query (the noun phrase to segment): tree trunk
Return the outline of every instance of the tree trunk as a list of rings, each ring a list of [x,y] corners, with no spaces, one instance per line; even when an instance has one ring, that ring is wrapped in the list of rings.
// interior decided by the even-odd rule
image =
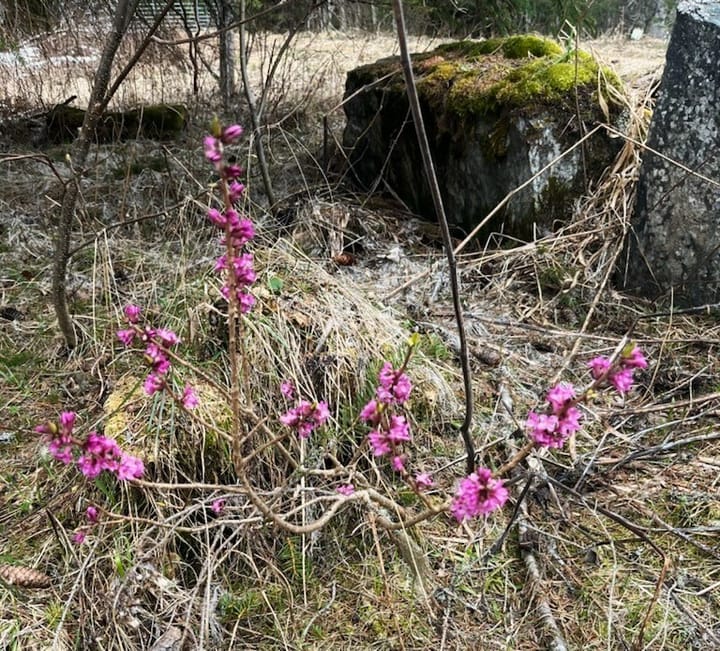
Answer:
[[[107,38],[95,76],[88,109],[78,137],[71,147],[70,159],[74,174],[65,186],[54,247],[52,281],[52,297],[57,319],[68,349],[74,349],[77,345],[77,337],[68,308],[66,290],[66,276],[73,219],[79,191],[80,180],[84,171],[92,136],[105,107],[105,94],[109,84],[112,65],[116,54],[136,7],[134,0],[118,0],[113,19],[113,26]]]
[[[117,0],[110,33],[107,38],[95,75],[88,108],[78,136],[71,147],[70,156],[73,175],[65,184],[54,245],[52,279],[52,299],[59,325],[68,349],[72,351],[77,345],[77,336],[69,312],[66,293],[66,278],[73,219],[85,166],[91,142],[97,126],[110,100],[149,44],[153,35],[174,3],[174,0],[168,0],[141,44],[110,86],[110,75],[116,54],[133,16],[138,8],[139,0]]]
[[[220,26],[221,30],[219,36],[220,76],[220,90],[224,111],[230,111],[232,104],[232,98],[235,91],[235,49],[233,39],[234,35],[234,31],[226,28],[233,23],[233,12],[230,0],[221,0],[220,5]]]

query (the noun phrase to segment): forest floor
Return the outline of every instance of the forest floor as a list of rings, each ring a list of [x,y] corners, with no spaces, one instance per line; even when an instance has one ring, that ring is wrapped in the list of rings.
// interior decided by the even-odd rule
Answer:
[[[355,445],[366,433],[355,415],[372,393],[382,359],[400,362],[408,335],[422,334],[407,371],[416,387],[407,413],[414,434],[409,463],[436,479],[427,499],[435,505],[452,493],[465,468],[457,429],[464,413],[454,320],[437,229],[408,215],[393,201],[353,194],[323,173],[321,116],[336,139],[341,139],[340,101],[345,70],[397,51],[391,36],[301,36],[268,95],[267,147],[276,191],[284,200],[279,224],[253,196],[262,186],[246,139],[239,158],[250,171],[247,211],[258,223],[256,305],[243,330],[247,375],[242,388],[254,439],[265,444],[252,463],[253,481],[262,498],[296,526],[310,524],[336,503],[339,512],[325,527],[313,533],[271,524],[253,507],[234,473],[224,432],[230,419],[220,387],[229,374],[225,333],[218,325],[217,237],[204,215],[214,199],[200,144],[213,100],[187,100],[193,75],[180,52],[172,58],[161,49],[130,78],[117,103],[189,101],[194,123],[182,139],[172,143],[131,142],[94,148],[74,226],[68,293],[82,344],[70,354],[64,350],[50,300],[52,242],[63,180],[70,173],[65,146],[36,150],[16,144],[0,157],[0,477],[0,649],[504,649],[577,649],[720,649],[720,455],[718,363],[720,328],[714,315],[674,314],[613,289],[612,279],[632,210],[641,149],[629,141],[616,165],[559,231],[514,249],[470,246],[459,257],[473,373],[474,440],[485,466],[500,467],[524,441],[519,425],[558,379],[588,386],[587,359],[613,353],[626,336],[644,349],[650,365],[624,400],[601,394],[583,411],[583,428],[570,446],[529,457],[511,479],[511,504],[483,520],[459,525],[444,513],[403,531],[383,528],[382,521],[422,510],[422,504],[388,468]],[[33,428],[68,409],[78,412],[79,430],[104,430],[145,460],[147,475],[141,482],[83,481],[75,469],[54,463]],[[123,326],[122,307],[129,302],[140,304],[155,325],[172,328],[183,338],[176,374],[197,387],[202,401],[194,420],[161,397],[142,396],[143,360],[119,346],[114,332]],[[635,105],[636,136],[648,126],[650,90],[660,77],[665,43],[605,39],[581,44],[618,70]],[[63,77],[1,61],[11,110],[48,105],[86,92],[73,65],[92,65],[86,60],[57,62]],[[279,384],[290,377],[309,396],[328,400],[332,424],[304,443],[285,437],[277,448],[262,438],[262,427],[278,432]],[[352,481],[361,493],[390,495],[384,509],[351,497],[345,504],[334,488]],[[260,36],[255,74],[267,71],[278,37]],[[90,528],[84,515],[89,504],[101,508],[100,523]],[[198,76],[198,98],[210,95],[211,78]],[[89,533],[81,546],[71,541],[78,528]]]

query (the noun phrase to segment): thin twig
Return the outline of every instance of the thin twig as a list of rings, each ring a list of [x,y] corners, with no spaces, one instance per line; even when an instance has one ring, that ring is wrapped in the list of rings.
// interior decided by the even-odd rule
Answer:
[[[422,156],[424,168],[438,220],[440,224],[447,258],[455,315],[460,343],[460,360],[463,374],[465,397],[465,416],[461,429],[461,434],[467,454],[467,473],[472,473],[475,468],[475,451],[470,432],[473,413],[473,392],[468,349],[461,303],[456,261],[448,223],[443,204],[423,120],[408,47],[402,0],[394,0],[393,5],[409,104],[415,126],[419,148]]]
[[[243,88],[249,111],[252,127],[253,142],[259,165],[264,188],[271,211],[275,210],[276,201],[265,153],[260,126],[260,114],[263,108],[262,99],[259,109],[256,105],[254,94],[251,85],[247,68],[247,52],[245,40],[245,25],[241,21],[239,28],[240,65],[243,82]],[[241,20],[245,17],[246,1],[241,0],[240,4]]]

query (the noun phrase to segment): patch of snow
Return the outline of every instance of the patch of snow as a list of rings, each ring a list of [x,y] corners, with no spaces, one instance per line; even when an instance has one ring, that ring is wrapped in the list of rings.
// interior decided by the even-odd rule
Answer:
[[[42,65],[43,61],[39,47],[28,45],[23,45],[16,51],[4,52],[0,52],[0,65],[21,66],[34,67]]]
[[[48,62],[52,65],[71,64],[96,63],[99,59],[98,55],[82,56],[72,56],[68,55],[66,56],[55,56],[50,58]]]

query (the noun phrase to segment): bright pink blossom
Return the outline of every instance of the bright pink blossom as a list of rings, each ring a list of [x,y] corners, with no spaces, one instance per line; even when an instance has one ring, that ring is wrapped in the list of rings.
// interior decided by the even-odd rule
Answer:
[[[218,515],[224,511],[226,503],[226,499],[218,498],[213,501],[210,507],[213,512]]]
[[[75,544],[80,545],[84,543],[86,539],[86,534],[83,530],[80,530],[76,531],[72,538],[72,542]]]
[[[116,334],[118,338],[126,347],[131,345],[134,339],[136,332],[132,329],[125,329],[123,330],[118,330]]]
[[[407,459],[406,455],[396,455],[391,459],[391,464],[394,470],[401,473],[405,473],[406,471],[405,462],[406,464]]]
[[[236,291],[236,297],[239,305],[240,313],[245,314],[251,310],[255,303],[255,299],[253,295],[248,292],[244,287],[238,287]],[[226,285],[221,288],[221,295],[228,301],[230,294],[229,287]]]
[[[204,137],[203,141],[205,157],[210,163],[217,164],[222,160],[223,150],[222,144],[219,139],[209,135]]]
[[[123,311],[126,318],[129,323],[134,324],[138,322],[140,316],[141,310],[137,305],[129,304],[124,307]]]
[[[48,445],[48,451],[55,459],[67,465],[72,462],[75,443],[73,432],[76,420],[76,412],[67,411],[61,413],[57,423],[50,422],[36,427],[35,431],[41,434],[45,435]]]
[[[562,383],[551,388],[548,392],[546,399],[550,406],[551,413],[542,413],[530,412],[526,421],[526,426],[530,431],[530,436],[535,443],[542,447],[560,448],[569,437],[579,430],[581,414],[576,407],[576,391],[573,385]]]
[[[60,414],[59,421],[60,428],[61,432],[67,435],[71,434],[76,422],[77,414],[71,411],[65,411]]]
[[[397,415],[392,415],[390,419],[390,425],[387,432],[388,439],[391,443],[396,445],[402,442],[410,440],[409,424],[406,421],[405,417]]]
[[[559,384],[551,388],[548,393],[546,399],[549,402],[554,413],[559,415],[565,408],[569,402],[575,398],[576,394],[575,388],[570,384],[566,384]]]
[[[256,282],[256,273],[253,267],[253,259],[250,253],[242,252],[243,247],[255,236],[254,224],[248,219],[241,218],[237,210],[226,205],[222,211],[214,208],[208,210],[208,218],[225,232],[222,243],[233,250],[221,256],[216,263],[215,270],[224,274],[226,280],[221,288],[222,297],[237,303],[241,314],[247,314],[255,304],[255,299],[246,288]],[[235,164],[223,165],[223,147],[233,143],[240,137],[243,131],[239,125],[234,124],[222,129],[220,137],[208,136],[204,139],[205,156],[220,174],[226,198],[232,206],[240,199],[245,190],[244,185],[237,180],[244,173],[241,167]],[[234,296],[231,296],[231,285],[235,288]],[[234,279],[227,278],[228,273],[233,273]]]
[[[50,423],[36,427],[36,431],[48,437],[48,449],[53,457],[62,463],[70,464],[77,455],[77,465],[80,472],[88,478],[93,479],[106,470],[117,475],[119,479],[137,478],[143,474],[143,461],[123,452],[114,440],[94,431],[90,432],[84,442],[80,443],[73,435],[76,418],[75,412],[63,412],[57,424]],[[91,506],[86,513],[88,519],[92,524],[97,518],[97,510]]]
[[[98,519],[98,512],[97,508],[93,506],[88,506],[86,512],[86,517],[88,521],[92,524],[97,523]]]
[[[368,440],[373,451],[374,456],[382,456],[390,452],[391,448],[385,432],[381,430],[373,430],[368,435]]]
[[[227,220],[226,216],[218,210],[214,208],[210,208],[208,211],[208,219],[216,225],[222,228],[224,228],[226,224]]]
[[[48,443],[48,450],[53,457],[54,458],[66,465],[72,462],[73,458],[73,454],[74,442],[72,438],[63,434],[61,434],[56,437],[51,439]]]
[[[501,480],[493,478],[490,469],[480,468],[461,481],[451,504],[450,510],[457,520],[461,522],[466,519],[488,514],[493,510],[501,508],[508,499],[508,492]]]
[[[118,479],[125,480],[140,478],[144,473],[144,464],[142,460],[126,453],[122,453],[116,472]]]
[[[593,378],[597,380],[604,377],[606,381],[610,384],[621,394],[625,394],[632,388],[634,381],[634,373],[635,369],[645,369],[648,365],[646,358],[639,347],[635,346],[627,353],[625,351],[613,365],[608,358],[600,356],[595,358],[588,363]]]
[[[231,222],[230,229],[231,244],[238,250],[255,237],[254,223],[250,220],[245,218],[241,219],[239,218]]]
[[[382,456],[395,451],[396,447],[402,443],[410,440],[410,436],[409,425],[403,416],[395,415],[390,416],[390,422],[387,428],[380,426],[369,433],[368,440],[373,451],[374,456]],[[393,459],[393,465],[397,466],[396,462]]]
[[[343,484],[345,485],[340,485],[336,488],[336,492],[344,496],[348,496],[352,495],[355,491],[353,484]]]
[[[574,407],[567,407],[558,421],[557,429],[560,435],[566,439],[577,432],[581,428],[580,421],[581,415],[579,410]]]
[[[150,396],[159,391],[163,388],[165,383],[163,379],[157,375],[150,373],[146,378],[143,385],[145,393]]]
[[[317,426],[321,426],[325,424],[328,419],[330,414],[328,406],[326,402],[322,401],[316,403],[315,409],[313,415],[313,419]]]
[[[245,185],[237,181],[233,180],[228,187],[228,191],[230,202],[234,204],[241,198],[245,191]]]
[[[140,337],[144,342],[148,342],[153,340],[156,334],[156,330],[150,326],[146,326],[141,333]]]
[[[281,384],[280,391],[284,398],[288,400],[293,400],[296,394],[296,390],[294,384],[291,380],[284,380]]]
[[[611,374],[610,380],[615,389],[621,394],[625,394],[632,388],[634,380],[633,375],[634,370],[631,366],[620,370]]]
[[[83,446],[83,455],[78,459],[77,464],[81,472],[89,479],[93,479],[100,475],[105,469],[113,473],[117,473],[122,453],[116,442],[111,438],[106,437],[95,432],[90,432]]]
[[[390,362],[385,362],[379,374],[379,385],[376,392],[379,401],[388,404],[402,404],[407,401],[412,388],[412,385],[407,375],[393,368]]]
[[[158,344],[152,342],[147,345],[145,352],[145,358],[152,367],[154,375],[161,376],[166,375],[170,368],[170,362],[165,352]]]
[[[366,404],[361,411],[359,416],[362,421],[369,423],[372,425],[377,425],[380,419],[381,414],[378,402],[373,399]]]
[[[416,474],[414,478],[415,487],[420,491],[426,490],[434,486],[435,484],[430,474],[425,472],[421,472]]]
[[[648,367],[648,364],[646,359],[640,348],[636,346],[632,350],[629,355],[622,357],[622,364],[628,368],[637,368],[644,369]]]
[[[234,124],[226,127],[222,130],[222,134],[221,138],[223,143],[228,144],[232,144],[238,139],[242,136],[244,130],[240,125]]]
[[[233,259],[233,271],[237,286],[245,285],[249,285],[255,282],[256,278],[256,273],[254,270],[253,254],[246,253]],[[226,255],[222,255],[217,261],[215,267],[215,271],[224,271],[228,268]]]
[[[176,345],[180,343],[181,341],[177,334],[171,330],[162,328],[158,328],[155,332],[155,336],[160,339],[161,344],[168,348]]]
[[[300,438],[308,438],[314,429],[323,425],[327,420],[329,416],[329,412],[327,404],[321,401],[313,404],[306,400],[301,400],[296,407],[291,408],[284,414],[279,417],[280,422],[285,425],[296,430]]]
[[[197,395],[193,388],[189,385],[186,385],[183,391],[181,398],[181,402],[185,409],[190,410],[196,408],[199,404],[199,400]]]
[[[556,415],[540,414],[531,411],[528,415],[526,426],[530,431],[530,435],[533,441],[538,445],[545,447],[561,448],[567,438],[560,431],[559,427],[560,421]]]
[[[592,377],[596,380],[604,376],[610,370],[611,366],[610,360],[607,358],[599,355],[588,362],[588,366],[591,370]]]

